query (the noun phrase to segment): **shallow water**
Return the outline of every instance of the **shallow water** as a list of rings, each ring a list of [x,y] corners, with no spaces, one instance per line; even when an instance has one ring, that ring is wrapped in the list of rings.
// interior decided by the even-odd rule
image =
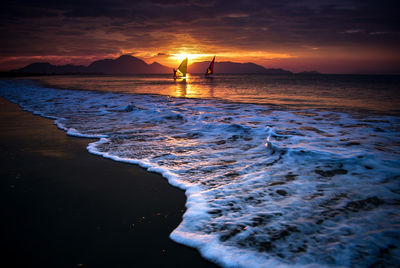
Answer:
[[[71,135],[101,138],[87,147],[90,152],[119,161],[139,164],[166,177],[170,183],[185,190],[188,198],[184,220],[170,236],[173,240],[199,249],[202,255],[224,266],[255,267],[300,266],[335,266],[362,267],[373,265],[394,266],[400,262],[400,135],[398,89],[395,78],[369,78],[358,83],[356,77],[346,77],[341,80],[328,82],[325,76],[310,82],[310,78],[279,78],[268,76],[222,76],[209,80],[197,78],[174,82],[165,77],[99,77],[97,84],[94,77],[52,77],[43,79],[48,86],[25,80],[0,80],[0,95],[37,114],[55,119],[55,123]],[[50,88],[49,84],[67,88],[92,89],[88,90],[71,90]],[[317,88],[330,85],[329,94]],[[211,92],[206,86],[211,83],[216,85]],[[366,93],[360,92],[365,85]]]

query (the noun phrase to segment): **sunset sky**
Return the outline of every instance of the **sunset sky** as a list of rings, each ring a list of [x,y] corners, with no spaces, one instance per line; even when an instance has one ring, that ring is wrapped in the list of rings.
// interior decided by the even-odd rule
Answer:
[[[325,73],[383,73],[400,74],[400,17],[396,1],[322,1],[313,0],[297,1],[241,1],[195,0],[187,1],[173,0],[167,1],[83,0],[61,1],[54,0],[40,1],[21,0],[13,1],[5,0],[0,11],[0,71],[22,67],[28,63],[48,61],[53,64],[88,64],[94,60],[106,58],[115,58],[122,54],[129,54],[143,59],[148,63],[155,61],[168,66],[177,66],[182,54],[190,54],[189,61],[211,60],[212,56],[217,55],[217,61],[253,62],[268,68],[277,67],[296,72],[308,70],[315,70]]]

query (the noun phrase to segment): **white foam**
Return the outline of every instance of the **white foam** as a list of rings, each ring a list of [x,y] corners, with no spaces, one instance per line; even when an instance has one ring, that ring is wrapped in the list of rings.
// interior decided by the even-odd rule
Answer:
[[[185,190],[187,201],[183,221],[171,235],[173,240],[199,249],[203,256],[225,267],[282,267],[365,266],[381,263],[387,265],[399,263],[400,225],[398,203],[400,192],[400,133],[397,127],[400,118],[393,116],[355,115],[345,113],[313,110],[293,111],[272,109],[266,106],[220,102],[213,100],[175,99],[162,96],[136,95],[42,88],[16,81],[0,82],[0,95],[18,103],[22,108],[56,120],[55,124],[69,135],[100,139],[87,147],[88,151],[116,161],[137,164],[151,171],[160,173],[173,185]]]

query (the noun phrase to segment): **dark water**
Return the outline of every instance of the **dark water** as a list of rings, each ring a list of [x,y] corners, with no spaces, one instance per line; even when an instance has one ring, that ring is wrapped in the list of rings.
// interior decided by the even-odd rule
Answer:
[[[174,80],[168,75],[144,75],[142,76],[51,76],[38,78],[44,83],[56,87],[95,90],[136,94],[158,94],[176,97],[218,99],[236,102],[268,104],[292,108],[321,108],[334,109],[369,110],[394,113],[400,113],[400,76],[343,75],[217,75],[207,79],[201,76],[191,76],[183,80]]]
[[[205,257],[225,267],[285,267],[289,266],[324,267],[329,266],[362,267],[374,266],[393,267],[400,263],[400,127],[399,76],[300,76],[222,75],[209,79],[194,77],[175,81],[167,76],[62,76],[40,77],[41,81],[19,80],[0,80],[0,95],[39,115],[54,118],[56,124],[70,135],[100,138],[87,148],[90,152],[118,161],[138,164],[167,178],[170,183],[185,190],[187,197],[186,210],[181,224],[171,234],[172,240],[197,248]]]

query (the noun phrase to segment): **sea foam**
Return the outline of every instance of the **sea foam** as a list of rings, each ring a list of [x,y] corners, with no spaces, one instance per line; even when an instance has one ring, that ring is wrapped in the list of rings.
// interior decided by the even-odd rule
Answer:
[[[69,135],[100,139],[88,145],[88,151],[117,161],[136,164],[163,175],[171,184],[184,190],[187,197],[186,210],[182,222],[170,235],[174,241],[197,248],[204,257],[226,267],[321,267],[328,266],[363,267],[371,265],[394,266],[400,263],[400,215],[399,211],[400,189],[400,133],[398,117],[311,109],[303,110],[291,110],[263,105],[230,103],[216,100],[186,99],[152,95],[138,95],[91,91],[65,90],[46,88],[24,81],[0,81],[0,95],[18,104],[24,109],[55,120],[55,124]]]

